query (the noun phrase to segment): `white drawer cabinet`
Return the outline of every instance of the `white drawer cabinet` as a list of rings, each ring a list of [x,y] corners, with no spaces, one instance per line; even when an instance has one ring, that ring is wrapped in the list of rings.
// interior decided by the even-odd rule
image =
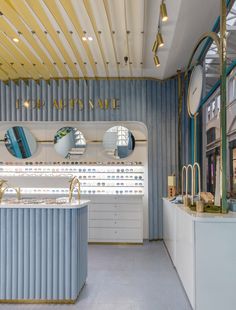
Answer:
[[[89,207],[89,242],[116,242],[143,243],[143,215],[142,196],[129,197],[127,196],[120,197],[112,196],[113,197],[106,196],[101,197],[93,198]]]
[[[193,212],[181,205],[175,205],[170,203],[167,199],[163,199],[163,223],[164,227],[163,234],[164,241],[181,280],[184,288],[194,310],[220,310],[224,309],[231,310],[236,310],[236,296],[235,292],[236,282],[236,270],[235,266],[236,260],[236,245],[235,241],[236,229],[236,215],[233,211],[226,214],[215,214],[199,213]]]

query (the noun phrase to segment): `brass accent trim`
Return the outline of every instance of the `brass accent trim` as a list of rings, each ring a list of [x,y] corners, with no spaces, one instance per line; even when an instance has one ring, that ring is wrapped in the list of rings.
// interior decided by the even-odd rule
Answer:
[[[77,301],[81,292],[86,284],[86,282],[85,282],[79,292],[76,298],[74,299],[54,299],[56,300],[50,299],[0,299],[0,304],[75,304]]]
[[[139,243],[140,242],[133,242],[135,243],[129,242],[88,242],[89,245],[112,245],[116,246],[123,245],[143,245],[143,242]]]
[[[95,77],[55,77],[48,79],[42,79],[26,78],[10,79],[4,80],[2,81],[7,81],[11,80],[15,82],[20,81],[25,81],[34,80],[37,82],[41,81],[40,80],[48,82],[55,80],[55,81],[64,80],[73,80],[78,81],[82,80],[84,81],[93,80],[97,81],[102,80],[149,80],[163,82],[173,79],[177,77],[176,73],[175,75],[169,77],[165,79],[160,79],[153,77],[110,77],[99,77],[101,76]]]
[[[183,88],[181,74],[181,70],[177,70],[178,82],[178,156],[178,192],[180,195],[181,191],[181,176],[182,158],[182,116],[183,98],[183,93],[182,86]]]

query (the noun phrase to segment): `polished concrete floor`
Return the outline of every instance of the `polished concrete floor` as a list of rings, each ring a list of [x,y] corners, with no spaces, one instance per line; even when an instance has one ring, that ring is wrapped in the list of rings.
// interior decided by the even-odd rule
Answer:
[[[164,246],[162,242],[148,242],[141,246],[123,246],[89,245],[89,272],[87,282],[75,305],[0,305],[0,310],[34,310],[66,310],[64,309],[73,310],[192,310],[181,284]]]

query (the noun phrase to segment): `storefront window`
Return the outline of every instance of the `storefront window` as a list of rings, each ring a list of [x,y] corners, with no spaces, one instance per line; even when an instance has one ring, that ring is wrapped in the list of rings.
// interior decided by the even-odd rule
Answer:
[[[236,194],[236,147],[232,149],[232,184],[231,186],[233,195],[235,196]]]
[[[207,191],[213,193],[211,194],[215,194],[216,175],[216,161],[217,155],[219,152],[218,148],[213,150],[207,154]]]
[[[231,102],[236,99],[236,84],[235,77],[233,77],[229,80],[228,89],[228,101]]]

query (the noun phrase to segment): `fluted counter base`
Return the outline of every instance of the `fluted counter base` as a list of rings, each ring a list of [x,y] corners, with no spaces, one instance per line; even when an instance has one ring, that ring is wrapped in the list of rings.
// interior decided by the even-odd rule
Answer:
[[[47,209],[43,208],[35,209],[0,209],[0,303],[63,303],[67,304],[74,303],[77,299],[80,292],[85,283],[87,274],[87,205],[81,208],[69,209]]]

